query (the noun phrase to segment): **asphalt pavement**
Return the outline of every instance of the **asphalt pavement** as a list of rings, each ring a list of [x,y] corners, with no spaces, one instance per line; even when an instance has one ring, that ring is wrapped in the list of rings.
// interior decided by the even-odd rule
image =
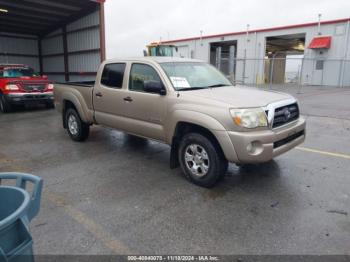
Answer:
[[[180,169],[169,170],[169,147],[155,142],[129,136],[114,130],[97,126],[92,127],[89,139],[83,143],[72,142],[62,126],[61,117],[55,110],[32,108],[8,114],[0,114],[0,172],[11,171],[27,172],[43,177],[45,186],[40,214],[31,224],[36,254],[218,254],[263,254],[267,255],[282,254],[345,254],[350,255],[350,89],[314,87],[298,93],[295,89],[285,89],[298,97],[304,115],[307,119],[307,138],[304,144],[266,164],[242,167],[231,164],[225,179],[212,189],[204,189],[189,183],[184,177]]]

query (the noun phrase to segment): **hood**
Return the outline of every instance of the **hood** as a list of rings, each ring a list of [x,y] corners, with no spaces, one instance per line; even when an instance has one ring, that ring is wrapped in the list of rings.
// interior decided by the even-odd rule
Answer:
[[[191,96],[194,101],[199,98],[203,98],[207,100],[215,100],[216,102],[223,103],[235,108],[262,107],[267,105],[273,102],[289,99],[293,97],[288,94],[272,91],[266,91],[255,88],[239,86],[229,86],[225,87],[188,91],[184,91],[180,94],[186,96]]]

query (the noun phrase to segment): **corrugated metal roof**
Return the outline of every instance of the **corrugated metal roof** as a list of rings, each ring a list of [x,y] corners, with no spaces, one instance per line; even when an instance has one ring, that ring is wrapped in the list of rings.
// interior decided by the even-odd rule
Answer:
[[[58,1],[54,0],[33,0],[29,1],[15,0],[0,0],[0,8],[9,11],[0,15],[0,32],[19,33],[43,36],[57,29],[63,25],[74,21],[95,11],[101,3],[99,1],[85,0],[62,0]]]

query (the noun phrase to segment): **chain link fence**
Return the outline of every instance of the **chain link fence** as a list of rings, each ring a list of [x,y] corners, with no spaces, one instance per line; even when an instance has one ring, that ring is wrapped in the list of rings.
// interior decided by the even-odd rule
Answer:
[[[245,58],[235,58],[229,62],[231,66],[225,68],[231,68],[230,72],[227,70],[222,70],[234,84],[269,88],[273,88],[275,86],[282,87],[297,87],[301,88],[305,86],[322,86],[345,87],[350,87],[350,60],[340,59],[313,59],[300,57],[296,58],[279,58],[274,58],[255,59]]]

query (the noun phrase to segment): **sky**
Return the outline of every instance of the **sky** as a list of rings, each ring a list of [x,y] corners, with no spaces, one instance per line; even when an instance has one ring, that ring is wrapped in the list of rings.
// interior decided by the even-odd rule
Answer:
[[[107,58],[134,56],[142,56],[146,45],[154,41],[200,36],[200,30],[206,35],[246,30],[248,23],[251,30],[256,29],[318,21],[318,13],[322,13],[322,20],[330,20],[350,17],[350,0],[295,0],[291,1],[277,0],[262,1],[256,0],[244,0],[238,1],[230,0],[117,0],[106,0],[105,9]]]

